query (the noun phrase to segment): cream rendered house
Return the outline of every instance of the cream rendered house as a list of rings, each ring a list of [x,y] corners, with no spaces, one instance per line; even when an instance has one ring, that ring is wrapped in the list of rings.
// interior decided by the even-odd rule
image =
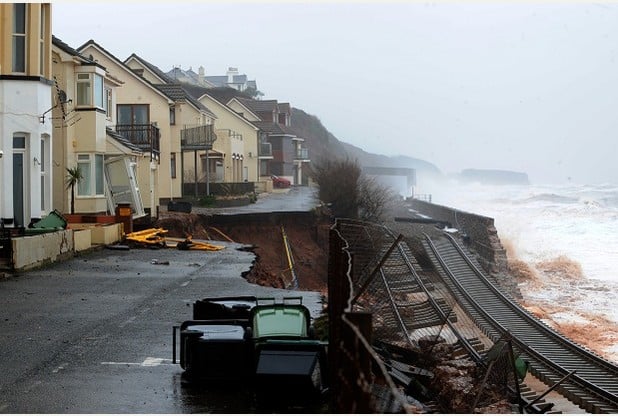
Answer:
[[[170,169],[172,179],[170,183],[171,188],[170,195],[176,196],[184,183],[185,188],[181,195],[190,194],[197,194],[197,181],[205,178],[204,168],[207,151],[209,155],[214,153],[212,149],[217,139],[215,132],[215,122],[217,117],[211,110],[189,94],[181,84],[176,83],[157,67],[133,53],[125,62],[126,65],[172,99],[174,100],[174,105],[170,107],[171,140]],[[214,178],[209,178],[212,183]]]
[[[142,150],[107,127],[115,124],[115,98],[116,88],[121,86],[122,82],[110,76],[103,66],[81,54],[59,39],[53,37],[52,58],[52,67],[58,93],[62,98],[53,111],[53,122],[54,126],[53,173],[56,180],[53,187],[53,195],[56,208],[65,213],[71,213],[71,192],[65,185],[64,179],[67,175],[67,169],[79,167],[83,176],[75,190],[74,213],[85,214],[114,214],[117,205],[121,203],[130,203],[134,219],[145,216],[140,189],[137,180],[137,164],[145,157]]]
[[[224,104],[224,99],[217,95],[218,89],[207,89],[194,87],[190,91],[198,100],[209,108],[217,117],[217,127],[216,131],[217,139],[212,147],[214,151],[209,160],[211,172],[217,182],[233,183],[238,182],[254,182],[258,191],[267,191],[266,183],[260,180],[259,169],[260,154],[259,149],[260,134],[259,129],[248,120]]]
[[[173,187],[170,158],[172,153],[177,153],[180,149],[174,147],[170,125],[170,108],[175,105],[174,101],[94,41],[90,41],[78,48],[79,52],[105,67],[111,77],[124,83],[117,89],[115,125],[110,125],[114,131],[144,151],[143,159],[137,164],[138,168],[137,173],[145,208],[151,217],[156,217],[160,198],[173,198],[181,195],[179,186]]]
[[[47,215],[54,208],[51,191],[53,178],[51,168],[52,131],[51,108],[58,102],[52,78],[51,67],[51,5],[47,3],[0,3],[0,152],[0,218],[5,227],[24,226]]]

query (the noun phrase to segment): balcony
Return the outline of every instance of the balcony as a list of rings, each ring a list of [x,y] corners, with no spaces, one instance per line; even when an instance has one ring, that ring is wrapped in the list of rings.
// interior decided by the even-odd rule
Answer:
[[[309,161],[308,150],[307,148],[297,148],[296,151],[294,159],[298,161]]]
[[[272,148],[272,144],[270,143],[260,143],[259,153],[259,157],[262,158],[271,158],[273,157]]]
[[[213,142],[218,138],[214,132],[213,125],[199,125],[195,126],[185,126],[181,131],[181,150],[208,150],[212,149]]]
[[[160,129],[153,124],[122,124],[114,126],[115,131],[128,141],[142,150],[150,152],[153,159],[158,159],[160,152]]]

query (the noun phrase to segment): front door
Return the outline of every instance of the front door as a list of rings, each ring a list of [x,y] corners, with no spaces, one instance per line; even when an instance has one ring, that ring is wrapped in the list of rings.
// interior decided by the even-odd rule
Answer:
[[[27,177],[27,173],[25,169],[26,137],[24,136],[15,136],[13,139],[13,211],[14,225],[15,227],[19,226],[23,227],[25,224],[25,202],[26,198],[25,185]]]
[[[115,212],[116,206],[120,203],[130,203],[134,218],[140,217],[145,215],[143,203],[136,178],[136,165],[130,162],[129,158],[125,157],[108,158],[105,162],[105,175],[108,193],[107,197],[108,203],[108,208],[110,212]]]

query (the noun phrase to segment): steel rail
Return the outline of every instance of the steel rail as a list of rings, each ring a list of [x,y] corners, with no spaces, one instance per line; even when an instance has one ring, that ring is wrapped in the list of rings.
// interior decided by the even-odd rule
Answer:
[[[449,246],[444,245],[441,253],[428,235],[425,241],[437,261],[452,284],[447,285],[457,299],[465,299],[460,304],[484,332],[494,340],[498,334],[509,333],[520,354],[528,356],[532,364],[531,371],[540,378],[550,381],[563,377],[573,370],[578,371],[558,390],[570,399],[580,401],[595,411],[608,412],[618,412],[618,397],[615,392],[618,378],[618,367],[574,343],[534,317],[502,293],[496,286],[491,283],[452,237],[447,234]],[[565,364],[572,368],[564,368]]]

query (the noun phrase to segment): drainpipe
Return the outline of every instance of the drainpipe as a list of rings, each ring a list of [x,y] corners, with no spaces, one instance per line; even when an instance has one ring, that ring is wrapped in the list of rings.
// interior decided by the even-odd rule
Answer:
[[[210,194],[209,185],[210,179],[210,175],[209,156],[209,149],[207,149],[206,152],[206,168],[207,166],[206,173],[206,195],[209,196]]]
[[[157,168],[156,164],[153,159],[150,163],[150,202],[151,210],[150,217],[152,218],[154,213],[156,213],[155,200],[155,171]]]

